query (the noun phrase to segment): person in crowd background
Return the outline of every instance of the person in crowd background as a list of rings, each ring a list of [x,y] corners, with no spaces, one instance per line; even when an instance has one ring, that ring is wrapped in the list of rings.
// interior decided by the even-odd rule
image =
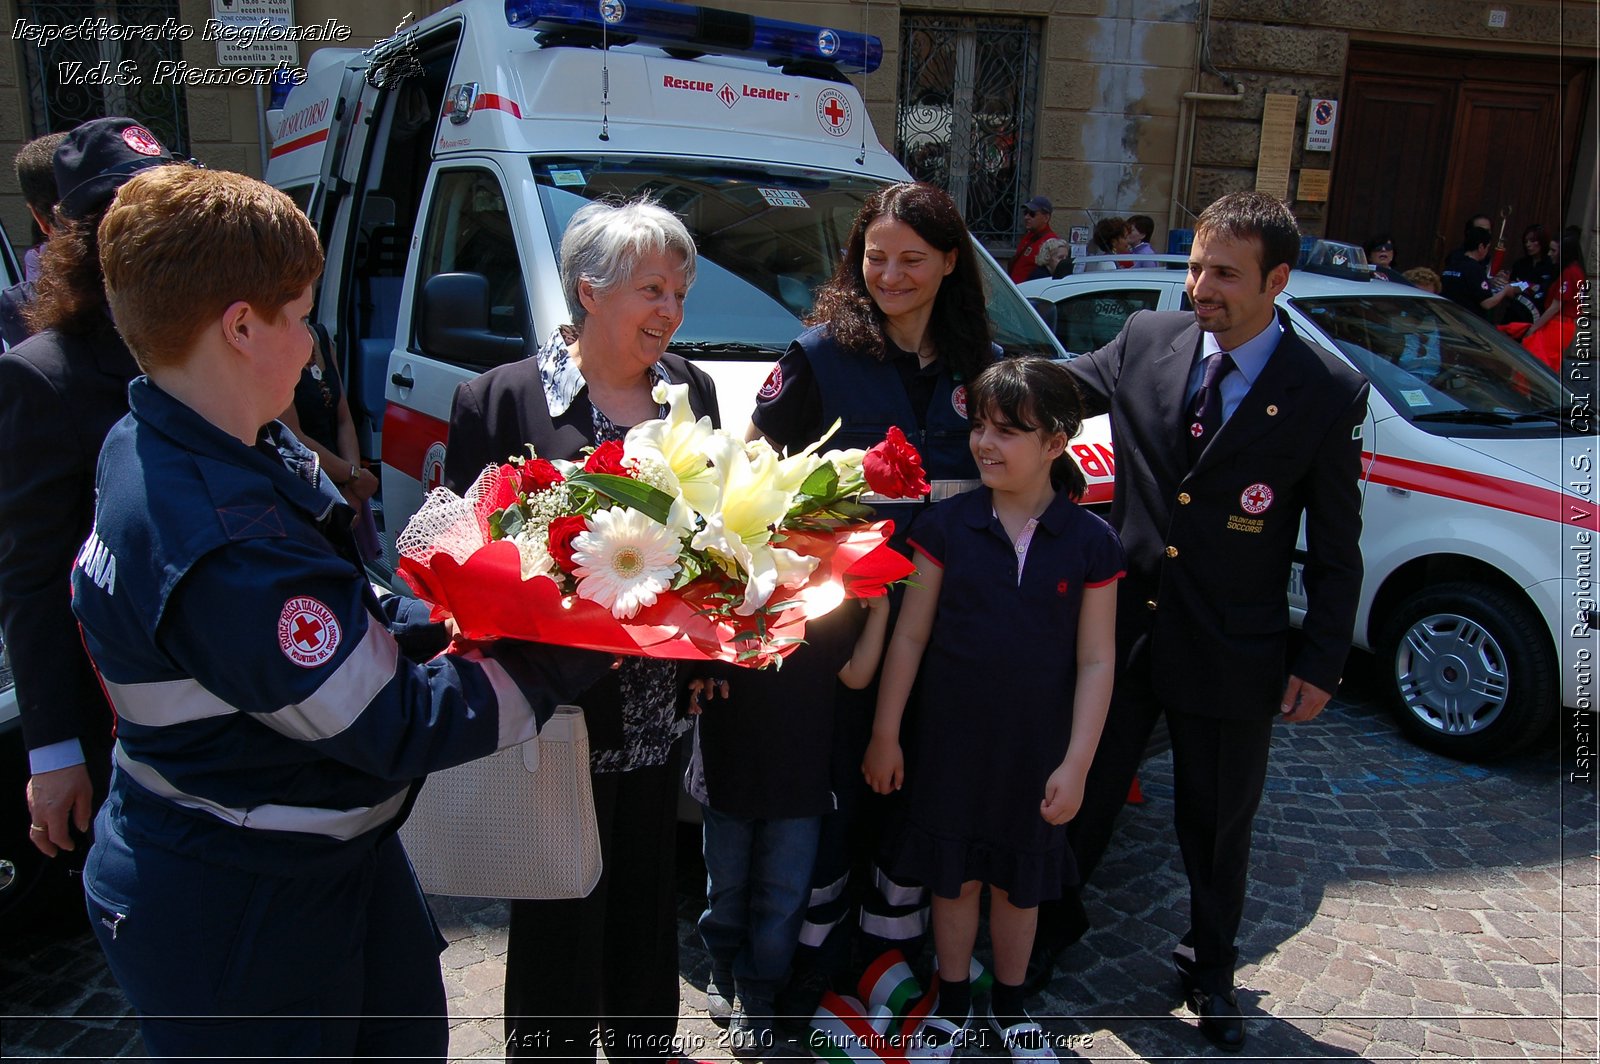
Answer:
[[[0,338],[9,346],[16,346],[33,333],[22,312],[33,300],[34,288],[42,269],[41,262],[42,248],[52,232],[57,194],[53,164],[54,153],[66,137],[66,133],[52,133],[30,140],[16,155],[14,163],[18,184],[34,223],[43,239],[25,252],[23,260],[24,278],[0,293]]]
[[[1036,194],[1022,208],[1023,230],[1009,268],[1009,274],[1014,282],[1020,283],[1034,277],[1038,262],[1038,255],[1046,241],[1060,238],[1051,229],[1052,202],[1046,197]]]
[[[122,187],[98,231],[111,313],[144,373],[128,387],[130,412],[106,436],[93,529],[72,570],[72,603],[87,647],[119,717],[114,774],[83,877],[91,923],[113,974],[140,1016],[144,1049],[156,1059],[223,1059],[245,1050],[268,1059],[445,1059],[449,1026],[438,954],[445,947],[396,833],[421,776],[530,739],[552,710],[610,669],[609,656],[514,643],[414,664],[443,645],[424,602],[373,593],[348,534],[351,513],[307,449],[278,420],[312,351],[307,317],[323,259],[315,229],[287,195],[244,175],[170,165],[144,171]]]
[[[711,666],[706,677],[692,681],[690,712],[695,715],[694,743],[685,785],[703,810],[703,852],[707,873],[707,905],[697,924],[712,965],[705,996],[712,1021],[729,1024],[732,1053],[741,1060],[760,1059],[775,1049],[775,998],[787,981],[807,903],[823,818],[833,807],[829,762],[837,687],[860,690],[872,683],[882,656],[889,610],[886,595],[846,604],[806,624],[805,642],[784,658],[782,670]],[[795,675],[820,676],[819,682],[796,683]]]
[[[970,391],[971,445],[983,486],[924,510],[909,533],[916,565],[887,655],[863,774],[878,794],[906,788],[908,821],[890,849],[893,869],[930,886],[939,983],[936,1011],[918,1028],[929,1056],[948,1059],[966,1040],[974,1012],[968,975],[978,929],[981,892],[987,884],[995,981],[985,1020],[1015,1060],[1054,1060],[1049,1040],[1024,1007],[1023,987],[1041,899],[1055,899],[1077,876],[1065,825],[1076,815],[1109,704],[1115,661],[1116,581],[1124,574],[1123,551],[1107,523],[1076,505],[1087,484],[1066,448],[1083,421],[1077,388],[1060,364],[1039,357],[1001,361],[980,374]],[[920,714],[914,726],[902,729],[902,718],[915,686]]]
[[[1042,244],[1036,257],[1035,269],[1029,279],[1060,278],[1066,276],[1072,272],[1073,261],[1070,247],[1065,240],[1055,237]]]
[[[591,744],[591,771],[603,866],[600,882],[585,899],[512,901],[505,985],[505,1039],[511,1058],[593,1059],[602,1045],[611,1061],[669,1057],[678,1014],[678,953],[674,883],[678,775],[672,762],[679,694],[676,663],[657,659],[630,659],[581,701]],[[450,416],[444,486],[462,494],[486,467],[534,451],[543,459],[581,459],[584,449],[622,440],[630,426],[667,414],[651,393],[657,384],[687,384],[693,415],[719,421],[715,389],[709,375],[666,349],[683,318],[685,297],[696,276],[696,248],[681,220],[657,204],[642,200],[619,205],[592,203],[575,212],[560,243],[560,276],[572,322],[549,336],[534,358],[503,365],[457,387]]]
[[[1099,220],[1094,227],[1088,255],[1117,255],[1126,254],[1129,250],[1126,221],[1119,217],[1107,217]],[[1108,260],[1085,263],[1085,272],[1102,271],[1120,268],[1120,263]]]
[[[370,501],[379,489],[378,477],[361,463],[355,427],[338,367],[326,357],[319,339],[295,389],[294,400],[280,418],[318,458],[325,475],[332,481],[356,515],[354,527],[358,547],[365,562],[378,558],[380,548]]]
[[[1530,327],[1523,342],[1526,348],[1559,375],[1563,356],[1575,338],[1578,320],[1583,313],[1583,292],[1586,285],[1585,262],[1581,245],[1576,235],[1564,234],[1559,243],[1560,273],[1553,286],[1548,289],[1544,309]]]
[[[1526,328],[1538,319],[1547,302],[1546,297],[1551,285],[1556,281],[1560,271],[1551,254],[1552,244],[1548,231],[1541,225],[1535,224],[1527,227],[1522,235],[1525,254],[1514,262],[1509,271],[1509,280],[1513,289],[1504,304],[1504,325],[1524,325],[1521,335],[1526,335]],[[1517,331],[1509,330],[1514,335],[1518,335]]]
[[[1148,241],[1154,230],[1154,221],[1150,216],[1142,215],[1129,216],[1127,223],[1127,237],[1131,254],[1148,256],[1156,254],[1155,250]],[[1157,265],[1155,260],[1147,258],[1134,259],[1133,264],[1135,268],[1153,267]]]
[[[1441,281],[1438,273],[1428,267],[1414,267],[1405,271],[1403,275],[1407,282],[1416,287],[1429,292],[1437,294],[1441,291]]]
[[[1248,873],[1253,818],[1262,796],[1274,721],[1299,722],[1316,718],[1337,686],[1350,645],[1361,580],[1360,429],[1367,406],[1368,383],[1336,356],[1302,340],[1274,304],[1300,251],[1300,233],[1288,206],[1264,193],[1226,195],[1207,208],[1198,221],[1186,285],[1194,312],[1137,312],[1110,345],[1065,364],[1084,392],[1088,414],[1109,412],[1119,456],[1111,520],[1127,551],[1128,577],[1121,582],[1117,614],[1119,667],[1113,705],[1079,813],[1069,832],[1080,873],[1087,883],[1104,852],[1157,716],[1164,716],[1172,742],[1175,827],[1190,885],[1190,925],[1173,954],[1181,986],[1207,1040],[1228,1051],[1242,1048],[1246,1034],[1233,982]],[[1042,913],[1038,952],[1045,964],[1088,927],[1080,896],[1070,893]],[[1292,660],[1283,587],[1290,576],[1303,515],[1311,534],[1304,559],[1308,605]]]
[[[807,319],[808,329],[792,342],[760,390],[746,438],[764,437],[776,448],[793,454],[822,438],[836,419],[841,423],[827,446],[864,449],[881,442],[887,426],[897,426],[918,445],[935,500],[975,487],[978,471],[969,447],[968,386],[1001,353],[991,338],[983,286],[970,234],[949,195],[927,184],[901,183],[869,195],[853,222],[844,254]],[[928,904],[923,887],[883,870],[878,852],[885,821],[894,818],[896,805],[872,795],[858,770],[869,736],[874,690],[837,692],[831,771],[836,808],[824,821],[810,897],[789,986],[778,1000],[779,1015],[805,1021],[830,983],[846,990],[853,960],[870,960],[892,946],[916,958],[927,926]],[[897,545],[904,549],[904,532],[920,503],[874,504],[880,516],[895,520]],[[797,685],[832,683],[832,676],[784,669]]]
[[[27,794],[33,844],[48,856],[78,849],[74,834],[88,831],[110,778],[113,717],[72,615],[67,583],[73,560],[90,531],[94,515],[96,463],[107,431],[128,411],[127,386],[139,369],[110,319],[98,252],[97,225],[118,188],[143,168],[173,163],[171,153],[133,119],[112,117],[83,123],[63,139],[52,159],[57,201],[52,237],[45,246],[35,298],[26,311],[34,336],[0,356],[0,622],[12,667],[30,771]]]
[[[1468,229],[1463,246],[1450,254],[1441,273],[1442,294],[1486,320],[1492,311],[1500,305],[1514,289],[1491,281],[1485,264],[1490,254],[1492,235],[1488,229],[1474,226]]]
[[[1399,284],[1410,284],[1403,273],[1395,265],[1395,250],[1392,238],[1388,233],[1381,233],[1370,238],[1362,245],[1368,261],[1373,267],[1373,273],[1377,278]]]

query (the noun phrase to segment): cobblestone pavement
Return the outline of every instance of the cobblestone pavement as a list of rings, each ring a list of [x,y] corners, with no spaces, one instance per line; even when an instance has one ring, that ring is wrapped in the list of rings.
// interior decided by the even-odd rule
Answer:
[[[1345,701],[1318,721],[1278,732],[1258,827],[1238,979],[1250,1034],[1245,1060],[1600,1060],[1596,1010],[1600,965],[1597,953],[1597,820],[1594,789],[1562,781],[1554,746],[1489,766],[1462,765],[1421,751],[1400,737],[1386,716],[1362,702]],[[1171,763],[1164,754],[1149,761],[1142,774],[1146,803],[1129,809],[1087,901],[1096,929],[1064,954],[1058,976],[1035,1007],[1067,1059],[1161,1061],[1219,1054],[1203,1043],[1179,1000],[1167,953],[1186,923],[1186,888],[1171,828]],[[104,968],[92,937],[37,934],[0,948],[0,1056],[7,1060],[136,1058],[142,1053],[125,1002]],[[498,902],[437,898],[436,912],[451,944],[442,957],[452,1015],[452,1059],[497,1059],[501,1054],[499,1008],[506,943],[506,906]],[[679,1033],[686,1055],[708,1060],[728,1057],[703,1009],[707,963],[692,926],[703,901],[703,885],[686,828],[679,908],[683,1007]]]

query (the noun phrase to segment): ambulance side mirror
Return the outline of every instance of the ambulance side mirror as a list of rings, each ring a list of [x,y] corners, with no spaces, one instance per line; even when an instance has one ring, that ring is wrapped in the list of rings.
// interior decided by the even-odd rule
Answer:
[[[418,341],[423,353],[431,357],[476,366],[491,367],[522,358],[524,350],[524,338],[495,334],[490,327],[489,281],[480,273],[441,273],[431,277],[424,283],[418,325]]]

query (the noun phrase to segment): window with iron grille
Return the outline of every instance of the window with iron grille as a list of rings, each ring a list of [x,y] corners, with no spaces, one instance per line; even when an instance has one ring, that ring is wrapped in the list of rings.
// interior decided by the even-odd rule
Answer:
[[[1018,232],[1021,205],[1031,194],[1034,137],[1041,30],[1037,19],[902,13],[900,90],[896,129],[896,155],[916,179],[937,185],[951,194],[973,234],[986,243],[1009,244]]]
[[[151,34],[152,39],[115,40],[113,33],[86,33],[73,40],[57,40],[44,47],[30,41],[18,41],[19,59],[26,81],[30,110],[28,136],[67,131],[87,120],[110,115],[137,118],[175,154],[189,155],[185,96],[181,85],[154,83],[158,61],[182,59],[182,42],[173,34]],[[18,17],[39,26],[77,26],[100,19],[120,27],[184,26],[177,0],[59,0],[55,2],[19,1]]]

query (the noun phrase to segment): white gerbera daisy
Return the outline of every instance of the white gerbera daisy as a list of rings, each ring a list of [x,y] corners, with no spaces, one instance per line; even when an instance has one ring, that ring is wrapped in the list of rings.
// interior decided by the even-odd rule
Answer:
[[[667,589],[679,569],[679,539],[673,532],[639,511],[616,507],[588,516],[589,529],[573,538],[578,595],[608,608],[617,619],[632,618],[642,607],[654,604],[659,593]]]

